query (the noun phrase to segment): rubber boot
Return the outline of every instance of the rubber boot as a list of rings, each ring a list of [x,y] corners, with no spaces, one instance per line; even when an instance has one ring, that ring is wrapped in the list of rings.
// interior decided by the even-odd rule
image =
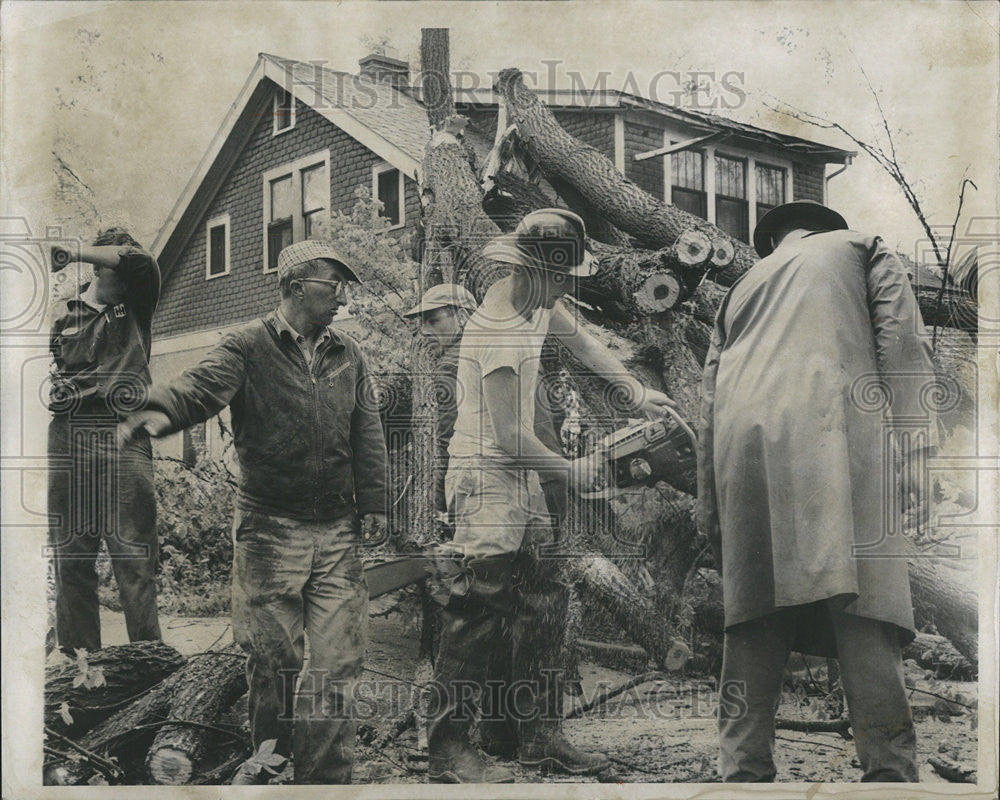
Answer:
[[[514,781],[513,773],[489,762],[471,742],[471,726],[476,713],[476,695],[481,692],[487,678],[489,655],[502,631],[503,615],[510,605],[510,559],[480,559],[467,562],[472,577],[465,594],[453,593],[443,613],[441,643],[436,665],[434,687],[435,699],[428,713],[428,780],[437,783],[505,783]]]
[[[610,759],[602,753],[589,753],[576,748],[563,735],[561,725],[563,710],[563,676],[561,667],[565,635],[569,593],[566,586],[546,578],[543,571],[529,567],[516,589],[518,596],[518,612],[512,623],[513,652],[512,665],[512,712],[518,721],[519,761],[522,765],[539,768],[544,772],[560,772],[576,775],[593,774],[610,767]]]

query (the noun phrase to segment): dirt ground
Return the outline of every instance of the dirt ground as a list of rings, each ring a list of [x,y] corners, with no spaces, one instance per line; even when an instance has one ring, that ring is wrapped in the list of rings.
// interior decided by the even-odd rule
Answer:
[[[689,678],[644,684],[575,719],[564,722],[565,735],[579,747],[606,752],[613,758],[613,770],[595,778],[546,775],[509,763],[521,782],[710,782],[719,780],[714,768],[717,751],[714,717],[715,703],[710,680]],[[389,746],[376,750],[372,745],[398,710],[405,708],[417,676],[418,641],[397,616],[372,618],[365,686],[359,689],[371,716],[360,724],[355,783],[420,783],[426,781],[426,755],[412,727]],[[779,729],[776,751],[779,782],[857,782],[861,776],[852,744],[835,733],[801,733]],[[978,744],[974,713],[942,718],[934,713],[934,698],[916,693],[911,697],[916,719],[921,782],[945,782],[928,766],[928,757],[942,750],[963,764],[975,764]],[[161,621],[165,640],[185,655],[226,644],[233,639],[227,618],[163,617]],[[581,664],[583,698],[591,698],[601,689],[620,685],[633,676],[588,662]],[[121,613],[101,610],[104,645],[127,643]],[[790,691],[783,700],[778,717],[793,719],[815,718]],[[947,682],[946,686],[976,698],[976,684]],[[577,702],[567,697],[567,710]]]

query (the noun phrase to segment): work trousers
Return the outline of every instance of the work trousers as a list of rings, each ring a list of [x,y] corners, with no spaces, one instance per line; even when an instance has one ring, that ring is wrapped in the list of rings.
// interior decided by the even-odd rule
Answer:
[[[450,595],[443,616],[441,642],[436,663],[435,698],[430,716],[432,743],[443,738],[469,739],[472,720],[480,715],[482,737],[523,741],[543,737],[558,729],[560,704],[569,589],[560,579],[560,560],[544,547],[553,541],[547,501],[535,472],[453,459],[446,482],[456,529],[452,545],[464,556],[461,569],[445,586]]]
[[[50,516],[49,543],[54,569],[56,597],[56,631],[59,647],[70,655],[80,647],[92,652],[101,648],[101,640],[96,563],[102,538],[110,554],[130,641],[161,639],[157,610],[155,575],[158,562],[155,496],[150,442],[145,432],[121,450],[116,443],[117,416],[106,413],[55,414],[50,423],[48,434],[48,504]]]
[[[905,688],[898,632],[891,624],[831,610],[830,615],[837,648],[841,679],[864,781],[917,782],[914,726]],[[775,718],[780,698],[784,667],[794,640],[799,608],[790,608],[728,628],[725,633],[719,712],[720,753],[719,770],[724,782],[767,782],[775,779],[774,746]]]
[[[346,784],[351,782],[356,728],[353,699],[363,666],[368,637],[368,591],[360,558],[360,533],[357,515],[352,511],[330,521],[300,521],[249,511],[237,511],[234,525],[233,636],[248,654],[249,716],[254,748],[269,739],[278,740],[274,752],[293,757],[296,784]],[[304,671],[305,635],[309,644],[309,660]]]

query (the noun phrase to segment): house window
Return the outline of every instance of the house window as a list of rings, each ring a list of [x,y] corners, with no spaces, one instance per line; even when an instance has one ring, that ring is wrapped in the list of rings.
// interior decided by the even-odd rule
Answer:
[[[780,167],[776,167],[761,163],[757,163],[755,168],[756,176],[756,217],[758,221],[769,210],[785,202],[786,169]]]
[[[329,151],[324,151],[268,171],[263,175],[264,195],[264,255],[265,273],[276,270],[278,256],[281,250],[294,242],[319,236],[323,220],[329,214],[330,204]]]
[[[749,242],[749,219],[746,180],[746,160],[717,154],[715,158],[715,203],[716,225],[731,236],[745,242]]]
[[[403,175],[399,170],[385,163],[373,166],[373,199],[381,204],[379,215],[389,220],[392,228],[402,227],[405,221],[404,180]]]
[[[210,219],[206,224],[206,280],[229,274],[230,268],[230,222],[229,215],[225,214]]]
[[[704,168],[704,154],[690,149],[671,154],[672,183],[671,188],[671,201],[674,206],[704,219],[707,215],[707,197],[705,189]]]
[[[273,107],[273,136],[288,130],[294,127],[295,121],[295,103],[294,96],[289,92],[283,89],[279,89],[274,92]]]

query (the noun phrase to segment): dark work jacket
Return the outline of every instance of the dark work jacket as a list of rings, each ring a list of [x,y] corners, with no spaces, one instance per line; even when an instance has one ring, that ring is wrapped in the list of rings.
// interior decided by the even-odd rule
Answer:
[[[230,333],[201,362],[168,385],[152,387],[148,407],[165,412],[176,430],[207,420],[228,404],[232,414],[234,441],[240,464],[238,503],[241,509],[300,519],[332,519],[355,507],[360,514],[385,512],[386,451],[374,388],[358,344],[350,336],[332,331],[329,341],[319,344],[310,368],[296,343],[286,334],[279,334],[275,313],[247,324]]]

